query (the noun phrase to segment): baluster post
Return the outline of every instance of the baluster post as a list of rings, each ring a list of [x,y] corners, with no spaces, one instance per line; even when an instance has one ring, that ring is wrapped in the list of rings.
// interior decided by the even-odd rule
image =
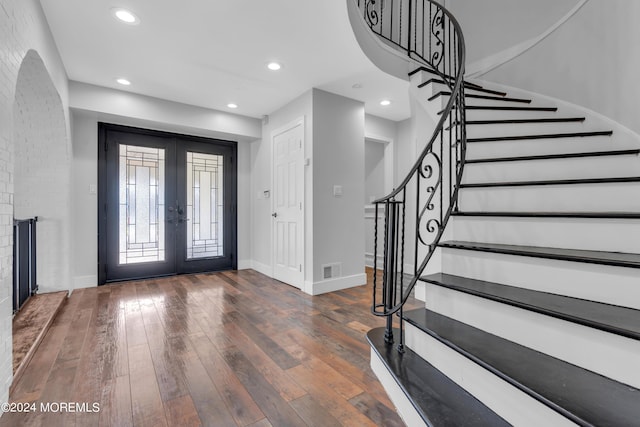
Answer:
[[[396,202],[393,200],[387,202],[386,218],[388,226],[386,240],[386,258],[385,262],[387,270],[385,276],[385,312],[390,311],[394,307],[395,293],[395,253],[396,249],[395,245],[396,239]],[[385,342],[389,344],[393,344],[393,316],[387,313],[387,318],[385,334]]]

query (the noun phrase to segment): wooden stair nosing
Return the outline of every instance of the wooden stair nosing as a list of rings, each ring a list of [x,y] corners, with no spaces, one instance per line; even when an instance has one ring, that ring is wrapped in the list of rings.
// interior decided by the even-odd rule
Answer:
[[[480,125],[490,125],[513,124],[549,123],[560,123],[583,122],[585,121],[585,117],[566,117],[562,118],[538,118],[516,119],[506,119],[484,120],[469,120],[465,121],[467,126]],[[453,124],[445,129],[449,130],[452,126],[456,126],[459,124],[457,120],[452,123]]]
[[[465,110],[474,110],[497,111],[520,111],[543,112],[556,112],[558,108],[554,107],[534,107],[526,106],[528,107],[520,106],[465,106]],[[441,109],[437,114],[440,115],[445,111]]]
[[[554,294],[485,281],[440,273],[422,277],[419,280],[439,286],[531,311],[636,340],[640,340],[640,311],[630,308]]]
[[[506,427],[510,425],[474,397],[410,349],[405,347],[405,353],[399,353],[394,345],[386,344],[384,340],[384,328],[374,328],[367,333],[367,340],[380,359],[384,362],[385,366],[416,410],[428,426],[450,425],[463,426]],[[397,337],[400,331],[394,328],[394,336]]]
[[[492,163],[501,162],[543,160],[560,159],[576,158],[595,157],[610,156],[633,155],[640,155],[640,149],[633,149],[631,150],[599,151],[595,152],[568,153],[560,154],[539,155],[523,156],[505,157],[489,158],[465,159],[465,164]]]
[[[475,90],[490,91],[490,93],[500,94],[503,92],[491,91],[489,89],[485,89],[481,86],[470,82],[465,81],[464,83],[464,87],[470,89]],[[417,88],[422,88],[432,83],[437,84],[450,84],[439,78],[432,78],[427,81],[419,84]]]
[[[497,110],[502,111],[500,110],[509,111],[546,111],[553,112],[557,111],[557,107],[536,107],[526,106],[528,107],[520,106],[499,106],[477,105],[472,106],[464,106],[468,110]]]
[[[640,405],[635,404],[640,400],[640,390],[618,382],[540,352],[536,351],[425,309],[416,309],[405,313],[404,319],[417,328],[555,411],[581,426],[608,425],[613,427],[634,425],[640,417]]]
[[[460,185],[460,188],[482,188],[505,187],[532,186],[566,185],[600,184],[625,183],[633,183],[640,182],[640,177],[613,177],[611,178],[595,178],[573,179],[551,180],[525,181],[495,182],[471,183],[464,183]]]
[[[438,244],[439,247],[444,248],[475,251],[508,255],[548,259],[563,261],[603,265],[628,268],[640,268],[640,254],[572,249],[529,246],[525,246],[459,241],[446,241]]]
[[[595,219],[640,219],[640,213],[630,212],[493,212],[471,211],[458,211],[456,212],[452,212],[452,216],[469,217],[506,217],[529,218],[572,218]]]
[[[495,96],[481,95],[469,93],[465,93],[465,98],[479,99],[509,102],[530,104],[532,100],[517,98],[512,98],[504,96],[505,97]],[[432,101],[437,98],[443,96],[450,96],[452,92],[445,91],[441,91],[428,98],[428,101]]]
[[[564,133],[542,134],[518,135],[474,138],[467,138],[468,143],[486,142],[507,141],[528,140],[551,139],[585,137],[602,136],[611,136],[614,131],[592,131],[590,132],[568,132]]]
[[[484,120],[470,120],[466,121],[466,125],[483,125],[506,124],[516,124],[539,123],[552,123],[575,122],[583,122],[587,119],[584,117],[564,117],[562,118],[538,118],[516,119],[506,119]]]

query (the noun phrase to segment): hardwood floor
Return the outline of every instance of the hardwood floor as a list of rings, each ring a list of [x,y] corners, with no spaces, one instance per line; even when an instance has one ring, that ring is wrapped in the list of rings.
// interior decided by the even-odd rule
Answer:
[[[363,335],[368,329],[383,325],[384,321],[369,314],[370,285],[313,297],[251,270],[207,274],[200,274],[124,283],[74,291],[34,355],[26,371],[14,387],[11,402],[34,402],[33,412],[5,413],[0,420],[0,426],[249,426],[403,426],[402,422],[369,367],[369,347]],[[99,402],[99,412],[91,412],[82,407],[76,412],[57,410],[60,402],[86,403],[89,409]]]

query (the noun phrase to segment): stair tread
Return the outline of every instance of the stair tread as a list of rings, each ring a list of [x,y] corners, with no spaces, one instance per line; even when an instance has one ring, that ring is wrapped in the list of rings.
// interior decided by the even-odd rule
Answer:
[[[474,211],[460,211],[451,213],[455,216],[501,217],[529,217],[534,218],[538,217],[551,218],[590,218],[597,219],[601,218],[606,219],[640,219],[640,213],[634,212],[578,212],[508,212]]]
[[[484,120],[470,120],[466,121],[466,125],[483,125],[506,124],[513,124],[536,123],[545,123],[568,122],[584,122],[586,117],[564,117],[562,118],[540,118],[518,119],[506,119]]]
[[[556,154],[536,155],[524,156],[502,157],[487,158],[467,159],[465,161],[466,164],[519,161],[542,160],[575,158],[594,157],[608,156],[629,155],[635,155],[640,154],[640,149],[631,149],[629,150],[620,150],[600,151]]]
[[[532,103],[530,99],[515,98],[503,96],[495,96],[483,95],[465,92],[465,98],[479,99],[488,100],[502,101],[506,102],[527,103],[527,104]],[[431,101],[439,97],[444,96],[450,96],[452,92],[446,91],[441,91],[428,98],[428,101]],[[471,90],[481,90],[483,89],[477,88],[468,88]]]
[[[437,285],[533,311],[627,337],[640,340],[640,310],[623,307],[554,294],[453,275],[440,273],[422,277],[421,280]]]
[[[414,406],[428,425],[433,426],[508,426],[510,425],[467,392],[410,349],[406,348],[404,354],[399,353],[394,345],[388,346],[384,340],[384,328],[371,329],[367,334],[367,338],[372,348],[376,351]],[[394,330],[394,334],[398,334],[399,330]]]
[[[407,312],[404,317],[408,322],[487,369],[506,381],[580,425],[593,425],[624,426],[635,425],[640,417],[640,390],[623,384],[555,358],[488,333],[425,309],[418,309]]]
[[[594,178],[572,179],[550,180],[522,181],[489,182],[473,183],[465,183],[460,185],[460,188],[472,188],[495,187],[524,186],[558,185],[589,184],[597,184],[602,183],[606,184],[617,183],[629,183],[640,182],[640,177],[613,177],[609,178]]]
[[[549,139],[566,138],[579,137],[602,136],[608,136],[612,135],[612,131],[591,131],[587,132],[566,132],[562,133],[540,134],[517,135],[471,138],[467,138],[467,142],[471,143],[476,142],[510,141],[538,139]]]
[[[468,105],[464,107],[468,110],[514,110],[521,111],[519,110],[526,111],[550,111],[554,112],[557,111],[557,107],[542,107],[520,106],[500,106],[480,105],[476,105],[470,106]]]
[[[440,243],[438,246],[446,248],[463,249],[486,252],[535,257],[568,261],[590,263],[635,268],[640,268],[640,254],[630,253],[598,251],[577,249],[556,248],[532,246],[525,246],[501,244],[472,242],[464,241],[446,241]]]

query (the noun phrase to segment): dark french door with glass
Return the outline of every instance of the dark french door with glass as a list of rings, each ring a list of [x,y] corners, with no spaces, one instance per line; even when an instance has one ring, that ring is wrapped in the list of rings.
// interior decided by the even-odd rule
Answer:
[[[175,274],[236,269],[236,179],[236,142],[209,139],[100,123],[99,130],[99,283],[145,278]]]

